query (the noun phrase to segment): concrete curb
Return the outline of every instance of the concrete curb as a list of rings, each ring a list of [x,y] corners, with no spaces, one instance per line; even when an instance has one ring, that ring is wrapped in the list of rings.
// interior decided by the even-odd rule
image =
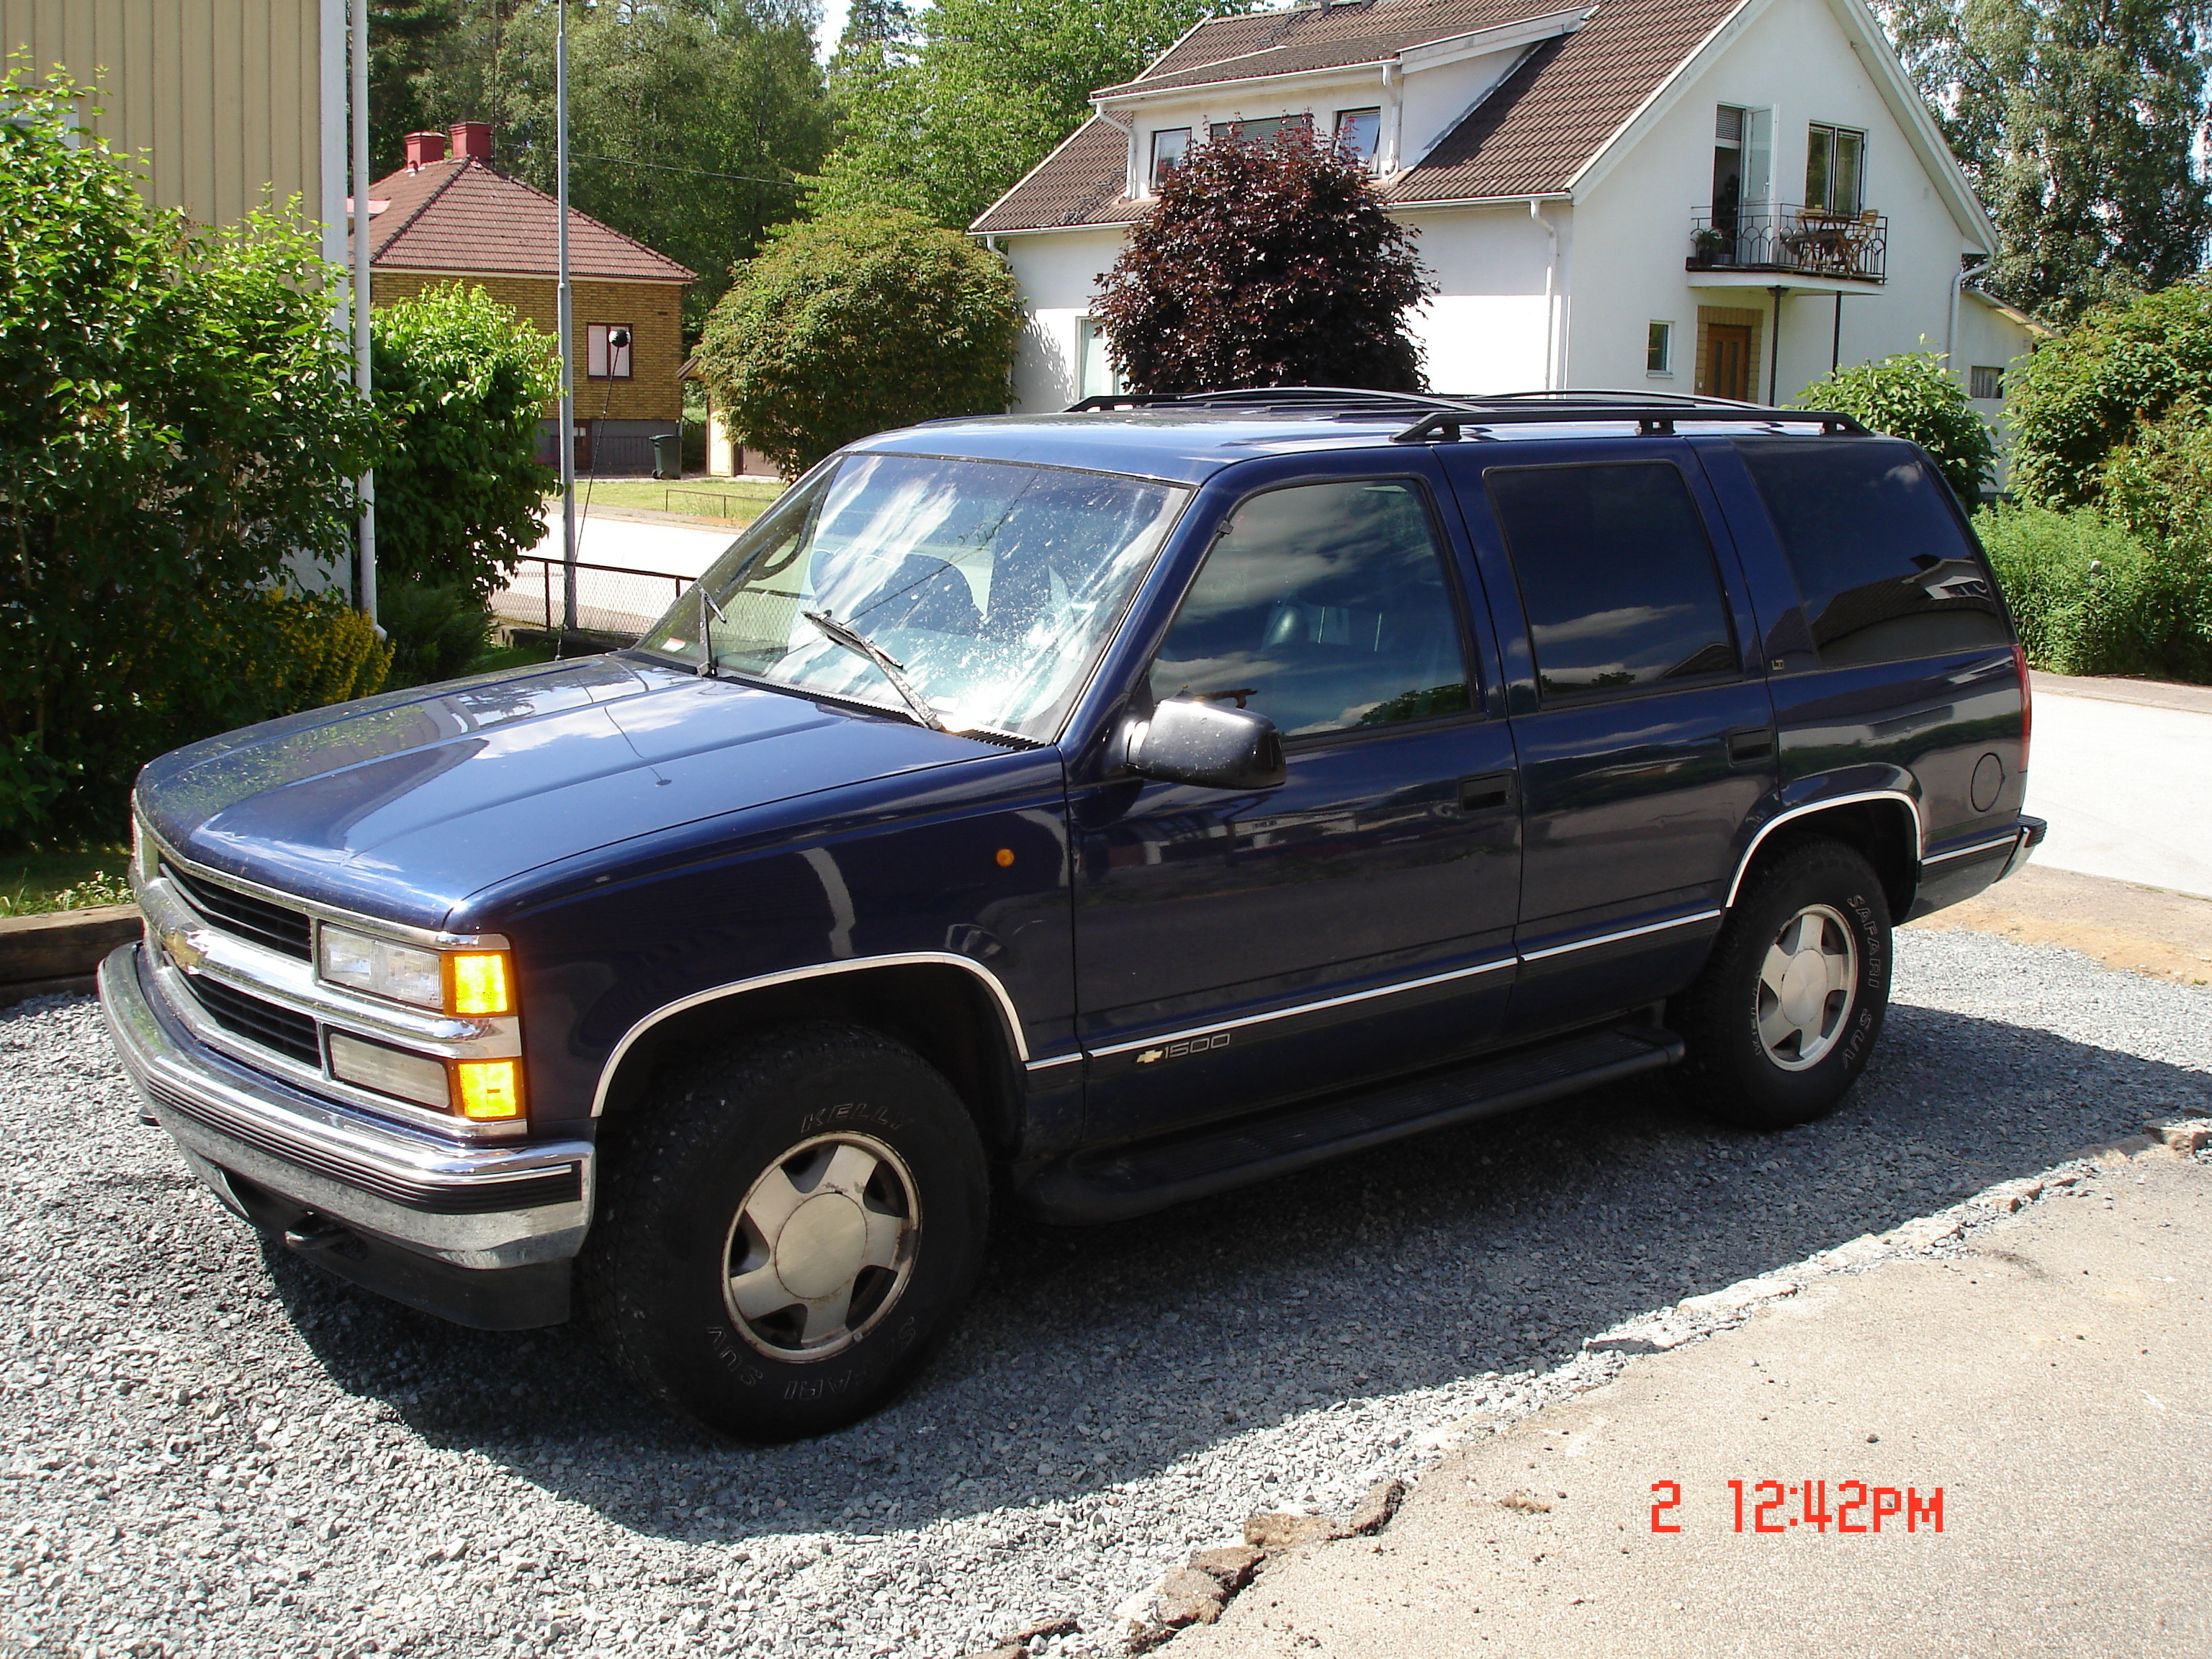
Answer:
[[[8,1006],[38,995],[92,990],[92,975],[101,960],[118,945],[135,941],[143,933],[143,921],[137,906],[125,904],[0,920],[0,1006]]]

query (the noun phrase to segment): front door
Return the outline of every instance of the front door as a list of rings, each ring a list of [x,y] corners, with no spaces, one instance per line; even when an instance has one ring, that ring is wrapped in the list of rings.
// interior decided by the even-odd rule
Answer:
[[[1481,548],[1486,587],[1499,614],[1524,796],[1524,860],[1513,1024],[1523,1032],[1595,1017],[1669,994],[1695,973],[1718,923],[1744,821],[1774,787],[1778,769],[1766,681],[1747,670],[1740,642],[1757,637],[1731,546],[1714,540],[1708,487],[1692,446],[1674,439],[1609,442],[1605,461],[1589,461],[1589,447],[1528,443],[1500,464],[1501,446],[1467,447],[1445,458]]]
[[[1706,325],[1706,354],[1705,383],[1698,388],[1700,394],[1741,401],[1750,401],[1752,383],[1752,330],[1748,325]]]
[[[1470,658],[1455,561],[1424,476],[1352,476],[1259,491],[1230,508],[1132,701],[1183,695],[1234,700],[1271,718],[1285,735],[1288,781],[1275,789],[1236,793],[1115,776],[1076,790],[1078,1000],[1088,1069],[1085,1132],[1091,1139],[1143,1134],[1411,1066],[1478,1045],[1494,1030],[1510,991],[1519,854],[1512,740],[1504,720],[1486,711]]]

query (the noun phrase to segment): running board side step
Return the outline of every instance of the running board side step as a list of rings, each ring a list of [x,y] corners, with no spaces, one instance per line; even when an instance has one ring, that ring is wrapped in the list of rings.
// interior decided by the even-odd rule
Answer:
[[[1682,1038],[1664,1028],[1639,1024],[1589,1031],[1414,1079],[1184,1133],[1048,1161],[1017,1179],[1016,1197],[1022,1209],[1040,1219],[1068,1224],[1095,1224],[1122,1220],[1284,1174],[1344,1154],[1438,1127],[1517,1109],[1680,1062],[1685,1052]]]

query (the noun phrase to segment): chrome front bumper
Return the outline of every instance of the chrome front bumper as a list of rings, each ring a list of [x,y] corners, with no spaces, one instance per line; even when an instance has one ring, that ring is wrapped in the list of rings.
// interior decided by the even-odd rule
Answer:
[[[222,1177],[239,1177],[333,1224],[463,1269],[498,1269],[562,1261],[580,1251],[591,1215],[594,1147],[584,1140],[468,1145],[385,1121],[252,1069],[194,1040],[146,982],[143,945],[130,944],[111,953],[99,969],[100,994],[111,1037],[149,1115],[167,1132],[230,1208],[243,1209]]]

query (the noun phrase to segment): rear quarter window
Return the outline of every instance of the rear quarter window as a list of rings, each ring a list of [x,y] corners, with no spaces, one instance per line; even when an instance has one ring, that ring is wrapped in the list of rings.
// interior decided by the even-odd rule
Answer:
[[[2010,643],[2011,635],[1990,572],[1960,528],[1943,483],[1917,454],[1893,441],[1826,439],[1815,441],[1741,441],[1737,446],[1769,515],[1799,592],[1804,621],[1823,666],[1845,666],[1922,658]]]

